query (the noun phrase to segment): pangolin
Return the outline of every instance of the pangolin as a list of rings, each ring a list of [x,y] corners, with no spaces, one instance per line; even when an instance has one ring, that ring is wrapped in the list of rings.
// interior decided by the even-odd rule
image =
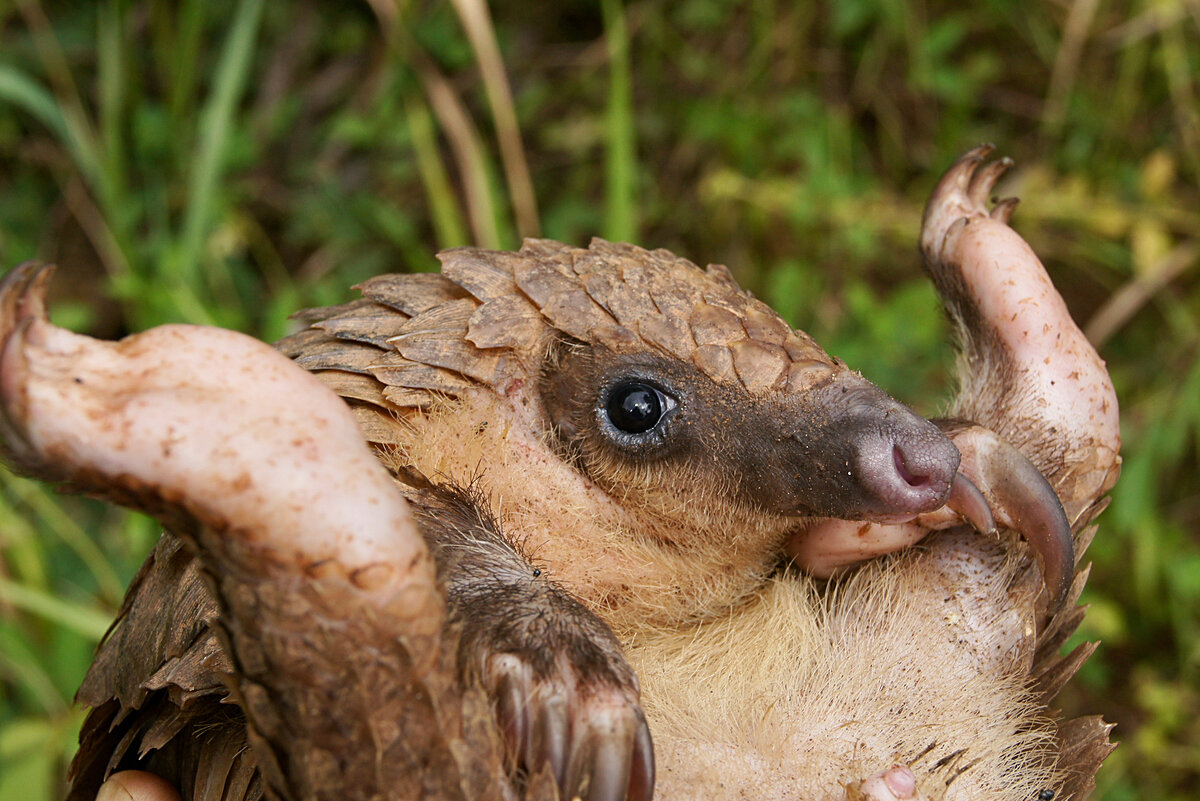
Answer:
[[[110,345],[50,326],[41,305],[48,272],[31,266],[12,271],[0,291],[0,433],[15,468],[157,513],[169,529],[135,580],[78,696],[89,707],[70,798],[89,799],[112,771],[143,767],[181,787],[184,799],[325,798],[645,798],[982,799],[1084,798],[1110,745],[1099,718],[1057,722],[1047,704],[1091,651],[1057,652],[1083,616],[1076,602],[1087,573],[1074,570],[1120,467],[1116,400],[1102,362],[1075,326],[1032,251],[1006,224],[1016,202],[986,203],[1007,159],[985,164],[987,146],[960,158],[937,186],[923,219],[922,253],[961,339],[960,392],[946,419],[929,423],[885,395],[738,287],[723,267],[700,268],[669,253],[597,241],[584,250],[536,239],[514,254],[463,248],[441,254],[442,274],[381,276],[362,285],[362,300],[305,313],[312,326],[278,344],[294,364],[246,337],[213,329],[167,326]],[[839,576],[824,589],[811,575]]]

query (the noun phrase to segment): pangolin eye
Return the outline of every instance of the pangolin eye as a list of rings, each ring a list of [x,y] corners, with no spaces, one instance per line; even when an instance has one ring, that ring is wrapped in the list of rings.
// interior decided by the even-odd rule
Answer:
[[[658,424],[667,410],[674,405],[662,392],[647,384],[639,382],[627,382],[615,386],[609,395],[605,408],[608,417],[615,429],[628,434],[641,434],[651,430]]]

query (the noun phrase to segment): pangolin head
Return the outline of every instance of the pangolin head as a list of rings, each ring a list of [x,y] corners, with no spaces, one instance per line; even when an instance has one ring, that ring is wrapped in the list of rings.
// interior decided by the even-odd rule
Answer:
[[[516,253],[463,248],[441,252],[442,274],[386,275],[364,282],[361,301],[313,312],[314,327],[280,344],[301,365],[316,372],[353,404],[396,413],[481,390],[536,405],[537,434],[580,471],[625,502],[646,496],[662,501],[662,485],[670,482],[675,503],[689,498],[680,488],[692,485],[770,515],[901,521],[944,504],[960,460],[956,448],[933,426],[827,354],[809,335],[791,329],[774,310],[740,289],[724,266],[699,267],[666,251],[595,240],[585,250],[546,240],[527,240]],[[369,413],[359,413],[369,437],[386,444],[388,427]]]

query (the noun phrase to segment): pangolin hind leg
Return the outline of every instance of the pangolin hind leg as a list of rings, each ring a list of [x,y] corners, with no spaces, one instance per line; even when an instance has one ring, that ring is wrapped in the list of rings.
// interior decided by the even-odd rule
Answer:
[[[1012,164],[1007,158],[984,164],[992,146],[981,146],[964,155],[940,181],[925,211],[921,240],[926,266],[957,329],[961,346],[960,391],[949,414],[993,430],[1000,438],[1018,448],[1049,481],[1060,497],[1073,526],[1078,527],[1082,516],[1112,487],[1119,472],[1120,431],[1117,400],[1104,363],[1070,316],[1065,304],[1029,245],[1007,225],[1018,201],[1010,198],[988,207],[989,196],[999,178]]]
[[[983,487],[1005,526],[1026,533],[1042,564],[1047,608],[1056,610],[1068,590],[1074,561],[1068,524],[1077,532],[1089,517],[1088,511],[1111,488],[1119,471],[1119,435],[1116,397],[1102,361],[1078,329],[1031,248],[1007,225],[1017,201],[1007,198],[989,209],[989,194],[1012,162],[1005,158],[984,165],[990,145],[967,152],[941,179],[926,208],[920,242],[927,268],[954,323],[961,350],[958,372],[961,388],[943,427],[964,453],[959,476]],[[928,531],[958,524],[961,515],[986,533],[985,518],[955,501],[970,500],[965,494],[937,513],[924,515],[906,525],[858,525],[833,522],[814,527],[793,543],[795,558],[817,575],[831,575],[846,565],[920,541]],[[1061,501],[1066,519],[1053,502],[1050,486]],[[1015,525],[1013,515],[1021,516],[1024,525]]]

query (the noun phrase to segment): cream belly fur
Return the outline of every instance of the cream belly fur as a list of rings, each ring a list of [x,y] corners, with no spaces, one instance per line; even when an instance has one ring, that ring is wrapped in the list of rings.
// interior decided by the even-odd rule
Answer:
[[[658,797],[666,800],[747,798],[828,801],[847,797],[844,789],[896,762],[910,766],[926,799],[1031,799],[1055,783],[1053,727],[1028,688],[1023,670],[1019,621],[969,619],[958,601],[942,602],[948,588],[934,558],[941,545],[965,547],[994,562],[1005,559],[999,547],[976,549],[970,535],[949,535],[925,554],[913,553],[861,572],[826,601],[805,578],[790,573],[771,580],[754,599],[729,617],[668,634],[645,636],[628,644],[628,653],[642,681],[644,707],[653,731],[659,762]],[[982,666],[970,641],[982,626],[994,634],[996,622],[1009,634],[1000,656]],[[996,617],[1004,618],[1008,599],[1002,582],[996,582],[988,599]]]

